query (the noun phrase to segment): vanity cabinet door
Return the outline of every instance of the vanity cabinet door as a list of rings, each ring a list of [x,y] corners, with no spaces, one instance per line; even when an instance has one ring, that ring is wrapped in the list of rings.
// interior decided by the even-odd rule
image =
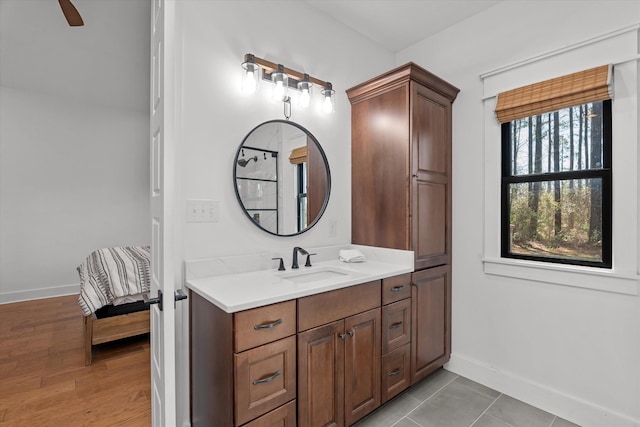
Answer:
[[[303,332],[298,335],[298,427],[344,427],[344,350],[346,336],[344,330],[344,319]]]
[[[298,339],[298,427],[339,427],[348,426],[380,406],[381,310],[378,308],[300,333]]]
[[[413,273],[412,302],[411,375],[413,384],[422,379],[440,367],[449,360],[450,352],[451,313],[450,308],[451,295],[450,265],[445,265]]]
[[[452,103],[450,99],[417,82],[411,82],[412,116],[412,185],[411,196],[412,216],[411,248],[415,255],[415,269],[419,270],[450,263],[451,259],[451,128]]]
[[[380,370],[381,310],[377,308],[345,319],[345,382],[345,417],[346,425],[350,425],[374,410],[380,405]]]

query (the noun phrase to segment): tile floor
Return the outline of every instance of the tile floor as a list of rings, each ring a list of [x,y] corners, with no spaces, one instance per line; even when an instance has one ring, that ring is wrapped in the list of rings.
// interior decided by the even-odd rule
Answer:
[[[477,383],[448,371],[440,369],[421,382],[395,398],[356,424],[357,427],[503,427],[580,427],[575,424]]]

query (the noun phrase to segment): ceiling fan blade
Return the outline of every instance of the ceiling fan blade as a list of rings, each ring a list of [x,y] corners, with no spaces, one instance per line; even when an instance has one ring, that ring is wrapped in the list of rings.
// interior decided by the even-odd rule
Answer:
[[[63,13],[67,21],[70,26],[83,26],[84,24],[82,18],[77,10],[70,0],[58,0]]]

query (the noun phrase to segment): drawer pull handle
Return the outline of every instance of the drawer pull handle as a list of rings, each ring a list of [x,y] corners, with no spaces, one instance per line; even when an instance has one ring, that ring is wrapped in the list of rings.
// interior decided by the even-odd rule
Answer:
[[[392,293],[393,292],[397,292],[403,289],[404,287],[404,285],[399,285],[401,286],[395,286],[390,289]]]
[[[342,333],[341,333],[337,335],[339,336],[339,338],[343,340],[345,340],[346,334]]]
[[[279,319],[275,321],[270,323],[258,325],[254,325],[254,330],[270,329],[282,323],[282,319]]]
[[[349,330],[348,333],[350,337],[353,337],[355,334],[356,333],[352,330]]]
[[[401,373],[402,371],[402,369],[400,368],[396,368],[396,369],[392,371],[387,375],[390,376],[395,376]]]
[[[279,370],[278,370],[276,372],[269,376],[261,379],[255,380],[251,383],[254,385],[271,382],[279,376],[281,375],[281,371]]]
[[[401,327],[403,322],[401,321],[399,322],[394,323],[389,326],[389,329],[395,329]]]

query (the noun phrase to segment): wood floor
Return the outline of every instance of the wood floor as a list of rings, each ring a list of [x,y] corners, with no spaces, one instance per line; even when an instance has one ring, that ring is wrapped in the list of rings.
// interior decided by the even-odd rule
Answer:
[[[0,426],[18,426],[22,427],[39,426],[151,426],[149,336],[145,335],[94,347],[93,365],[84,366],[83,316],[76,302],[77,295],[0,305]]]

